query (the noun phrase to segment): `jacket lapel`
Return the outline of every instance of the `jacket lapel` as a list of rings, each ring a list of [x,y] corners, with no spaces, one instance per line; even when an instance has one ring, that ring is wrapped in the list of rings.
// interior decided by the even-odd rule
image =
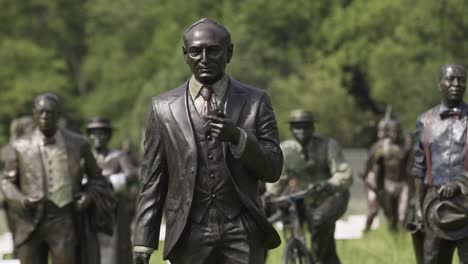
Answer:
[[[44,194],[46,193],[45,178],[45,171],[42,158],[41,149],[42,139],[39,134],[41,132],[37,131],[33,133],[32,140],[32,146],[30,156],[31,154],[31,158],[29,162],[30,164],[29,166],[38,177],[39,178],[43,180],[43,188]]]
[[[81,152],[80,147],[75,144],[77,142],[64,130],[60,130],[60,132],[64,141],[67,157],[68,169],[68,173],[72,180],[72,185],[73,193],[77,193],[77,192],[81,191],[81,183],[83,175],[75,173],[81,169],[75,166],[81,166]]]
[[[175,94],[175,100],[170,103],[169,106],[173,116],[182,133],[185,140],[194,153],[198,152],[197,151],[195,140],[194,132],[192,127],[188,109],[187,100],[188,100],[187,89],[188,81],[181,88],[179,93]]]
[[[233,121],[234,125],[237,125],[239,120],[240,115],[246,102],[247,98],[245,98],[245,93],[244,91],[233,78],[230,78],[229,82],[229,86],[227,92],[226,111],[226,115]]]

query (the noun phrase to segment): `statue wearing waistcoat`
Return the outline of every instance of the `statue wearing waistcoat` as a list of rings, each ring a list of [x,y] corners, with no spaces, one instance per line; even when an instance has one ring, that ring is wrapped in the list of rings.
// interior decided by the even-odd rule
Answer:
[[[184,57],[193,74],[187,82],[175,89],[153,98],[147,120],[141,176],[142,186],[138,201],[134,240],[134,262],[147,264],[152,251],[158,248],[160,225],[164,207],[166,215],[166,233],[163,257],[173,264],[189,264],[234,263],[259,264],[264,263],[265,250],[279,246],[280,240],[278,234],[266,219],[258,189],[260,181],[273,182],[280,177],[282,166],[282,158],[275,115],[268,97],[264,91],[239,82],[225,74],[225,67],[232,57],[233,49],[229,33],[225,27],[209,19],[202,19],[191,26],[184,34]]]
[[[2,181],[2,189],[15,220],[14,239],[16,250],[21,263],[36,264],[47,264],[49,256],[53,264],[64,264],[83,263],[94,264],[99,263],[99,253],[96,249],[98,239],[93,235],[97,230],[84,230],[85,226],[97,226],[105,223],[101,222],[105,217],[90,223],[91,213],[97,210],[101,211],[101,216],[107,211],[112,212],[113,198],[105,181],[98,169],[89,145],[84,137],[65,129],[58,128],[57,123],[60,112],[60,102],[57,96],[53,94],[42,94],[35,99],[34,117],[37,128],[32,132],[13,141],[5,159],[5,177]],[[108,198],[110,208],[102,207],[100,201]],[[82,183],[85,174],[88,182],[84,188]]]

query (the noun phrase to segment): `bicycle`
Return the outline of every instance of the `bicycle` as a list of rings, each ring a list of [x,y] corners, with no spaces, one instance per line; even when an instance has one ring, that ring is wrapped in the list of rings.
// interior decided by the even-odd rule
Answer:
[[[317,192],[321,190],[321,186],[317,185],[311,185],[305,190],[283,195],[279,197],[270,199],[268,202],[273,205],[277,205],[280,209],[276,213],[269,217],[269,221],[272,223],[279,221],[283,222],[283,234],[287,242],[283,252],[282,264],[313,264],[314,262],[312,257],[306,246],[305,237],[302,226],[301,219],[300,205],[306,196],[313,192]]]

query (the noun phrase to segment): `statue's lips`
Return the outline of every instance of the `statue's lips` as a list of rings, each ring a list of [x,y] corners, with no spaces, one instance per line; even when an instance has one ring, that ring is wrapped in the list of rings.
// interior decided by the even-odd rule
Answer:
[[[210,73],[214,71],[215,69],[212,67],[201,67],[197,69],[198,72],[203,73]]]
[[[462,95],[463,93],[463,89],[457,88],[451,88],[453,89],[449,89],[449,93],[452,95]]]

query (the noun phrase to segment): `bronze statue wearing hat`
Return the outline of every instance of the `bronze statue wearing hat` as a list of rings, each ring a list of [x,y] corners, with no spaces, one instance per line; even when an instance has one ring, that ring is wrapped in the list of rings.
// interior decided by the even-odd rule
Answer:
[[[420,116],[417,120],[414,150],[414,161],[412,172],[415,178],[415,187],[417,198],[417,214],[424,223],[424,263],[452,263],[454,249],[457,248],[461,263],[468,263],[468,218],[466,214],[468,207],[467,199],[468,191],[467,187],[468,177],[464,172],[468,170],[468,139],[467,135],[468,117],[468,106],[463,100],[466,87],[466,69],[464,65],[456,64],[442,65],[440,72],[439,89],[442,99],[442,103],[434,107]]]
[[[131,262],[132,258],[130,226],[133,216],[129,214],[129,208],[135,205],[128,204],[128,200],[133,201],[134,199],[129,198],[127,190],[133,185],[137,184],[137,173],[127,153],[118,150],[110,149],[108,145],[112,135],[112,127],[109,119],[100,117],[95,117],[88,122],[86,128],[87,134],[90,139],[92,146],[92,150],[98,165],[102,170],[102,175],[110,181],[118,198],[117,218],[114,226],[112,236],[101,232],[98,237],[99,239],[101,258],[101,264],[127,264]]]
[[[164,207],[166,218],[166,230],[163,257],[173,264],[198,264],[229,263],[264,264],[265,250],[278,247],[281,241],[278,234],[266,218],[258,189],[260,181],[273,182],[280,177],[283,161],[275,115],[266,91],[241,83],[224,72],[233,55],[233,46],[229,32],[225,27],[210,19],[201,19],[188,28],[183,37],[183,55],[193,75],[184,84],[152,99],[146,126],[141,175],[141,191],[138,199],[134,237],[134,264],[148,264],[151,252],[159,247],[159,233]]]
[[[312,244],[312,255],[317,263],[331,264],[340,263],[336,250],[334,236],[335,222],[345,213],[349,199],[349,188],[352,183],[352,173],[350,167],[344,159],[341,148],[335,140],[315,134],[314,125],[317,120],[312,112],[304,110],[293,110],[290,116],[289,123],[294,139],[283,141],[281,145],[284,157],[284,163],[283,172],[280,179],[277,183],[267,185],[267,192],[272,195],[279,195],[286,192],[294,192],[305,189],[312,184],[320,187],[316,190],[321,190],[306,197],[304,214],[311,234]]]
[[[21,263],[36,264],[48,264],[49,256],[53,264],[64,264],[83,263],[92,264],[99,263],[99,254],[96,233],[100,227],[105,228],[112,223],[115,200],[111,192],[111,188],[100,173],[86,138],[63,128],[58,127],[61,105],[59,98],[53,94],[47,93],[37,96],[34,102],[34,118],[37,128],[31,132],[11,142],[11,149],[5,157],[5,175],[2,181],[2,189],[14,220],[14,243]],[[87,183],[82,185],[84,175],[86,175]]]

